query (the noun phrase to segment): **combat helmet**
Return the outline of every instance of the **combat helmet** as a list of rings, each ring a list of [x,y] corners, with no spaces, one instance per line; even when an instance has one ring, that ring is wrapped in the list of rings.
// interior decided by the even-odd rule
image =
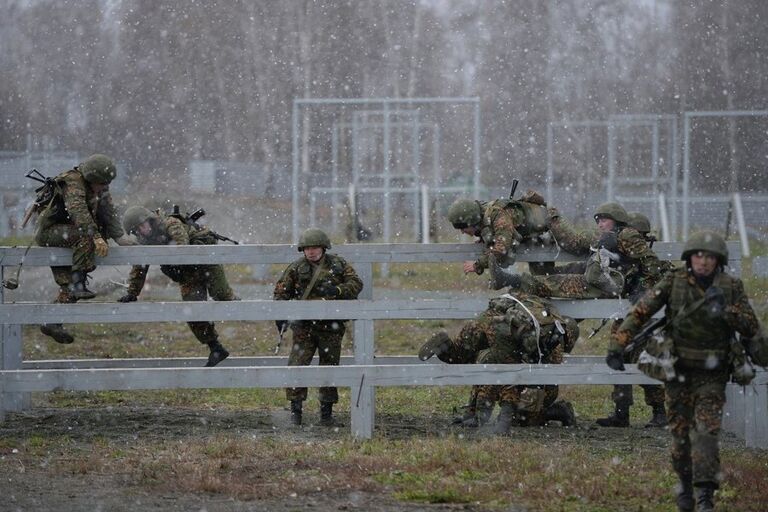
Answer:
[[[327,234],[322,230],[315,228],[310,228],[303,232],[299,239],[298,247],[298,251],[302,252],[305,247],[322,247],[327,250],[331,249],[331,243]]]
[[[481,223],[483,215],[482,208],[479,202],[475,200],[465,199],[457,199],[450,207],[448,211],[448,219],[455,229],[463,229],[467,227],[479,225]]]
[[[693,234],[689,237],[684,247],[681,259],[687,261],[695,253],[702,251],[708,252],[717,256],[719,265],[726,266],[728,261],[728,249],[725,239],[718,233],[711,231],[701,231]]]
[[[107,156],[102,154],[94,154],[85,159],[78,167],[84,178],[87,182],[91,183],[108,185],[116,176],[117,173],[116,166],[113,160]]]
[[[628,225],[644,235],[650,233],[651,229],[650,221],[647,216],[639,212],[630,212],[628,214],[629,220]]]
[[[615,202],[610,202],[599,205],[594,215],[596,221],[602,217],[611,219],[620,224],[627,225],[630,221],[629,216],[623,206]]]
[[[156,214],[141,206],[131,206],[126,211],[123,217],[122,223],[124,231],[129,234],[135,232],[139,225],[150,219],[154,219],[158,218]]]

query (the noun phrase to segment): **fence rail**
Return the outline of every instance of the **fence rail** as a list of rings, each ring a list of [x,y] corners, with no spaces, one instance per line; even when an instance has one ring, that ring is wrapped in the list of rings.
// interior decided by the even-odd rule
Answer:
[[[373,435],[376,387],[399,386],[491,384],[545,384],[576,385],[645,384],[654,383],[630,364],[626,372],[611,371],[599,357],[570,357],[564,365],[450,365],[422,363],[412,356],[374,356],[374,320],[471,319],[486,308],[488,300],[463,295],[451,299],[373,300],[373,263],[457,262],[476,258],[480,250],[477,244],[364,244],[340,246],[333,251],[351,261],[366,285],[359,301],[295,301],[247,300],[236,302],[143,302],[123,304],[94,302],[73,304],[0,303],[2,331],[2,366],[0,372],[0,414],[29,406],[29,392],[60,390],[107,390],[311,386],[351,387],[351,430],[355,437],[369,438]],[[354,319],[354,356],[344,358],[342,367],[286,367],[284,357],[233,357],[215,368],[199,368],[200,358],[151,359],[23,361],[21,326],[44,323],[116,323],[183,322],[189,320],[257,321],[283,319]],[[150,246],[113,248],[98,264],[120,265],[139,264],[286,263],[298,257],[295,245],[216,246]],[[768,447],[768,422],[767,405],[768,374],[761,371],[754,385],[746,389],[730,386],[724,427],[745,438],[749,446]],[[67,265],[71,260],[71,251],[63,249],[32,248],[25,257],[21,248],[0,248],[0,273],[24,260],[24,266]],[[623,300],[559,300],[556,305],[562,313],[579,318],[604,318],[624,312],[629,304]],[[520,248],[518,261],[572,261],[577,258],[549,247]],[[658,243],[655,248],[661,259],[677,259],[682,251],[681,243]],[[741,262],[738,242],[729,242],[731,270],[740,274]]]

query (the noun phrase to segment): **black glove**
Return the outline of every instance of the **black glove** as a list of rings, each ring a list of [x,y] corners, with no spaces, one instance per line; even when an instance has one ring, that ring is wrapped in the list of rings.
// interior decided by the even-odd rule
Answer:
[[[283,332],[287,327],[289,322],[286,320],[276,320],[275,323],[279,333]]]
[[[317,290],[318,294],[323,297],[331,299],[339,297],[341,294],[341,290],[336,286],[332,284],[327,282],[323,282],[318,285]]]
[[[612,369],[616,371],[625,371],[625,367],[623,361],[623,353],[615,351],[609,351],[606,357],[606,364]]]
[[[709,306],[710,310],[715,313],[719,314],[723,312],[726,302],[725,296],[723,290],[716,286],[710,286],[706,291],[704,296],[705,300]]]
[[[118,299],[118,302],[125,303],[137,301],[137,296],[133,294],[129,293],[124,295]]]
[[[609,251],[614,252],[618,252],[618,241],[616,233],[613,231],[608,231],[601,234],[598,244],[599,248],[603,248]]]

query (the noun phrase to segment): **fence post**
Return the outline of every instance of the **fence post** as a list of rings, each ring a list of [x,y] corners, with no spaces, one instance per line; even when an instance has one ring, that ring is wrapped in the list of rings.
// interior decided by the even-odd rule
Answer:
[[[375,411],[375,388],[365,382],[365,374],[362,374],[358,385],[350,390],[350,404],[351,430],[354,438],[363,439],[370,439],[373,434],[373,430]],[[356,365],[372,365],[374,361],[374,320],[355,320],[354,325],[354,360]],[[372,263],[362,263],[356,265],[356,271],[363,282],[364,286],[359,298],[369,300],[373,299],[373,272]]]
[[[22,368],[22,342],[21,325],[6,324],[2,324],[0,331],[0,369],[5,370],[17,370]],[[31,393],[4,393],[0,386],[0,419],[4,419],[5,412],[10,411],[19,411],[30,406],[31,397]],[[5,278],[5,267],[0,265],[0,282]],[[4,302],[4,290],[0,284],[0,302]]]

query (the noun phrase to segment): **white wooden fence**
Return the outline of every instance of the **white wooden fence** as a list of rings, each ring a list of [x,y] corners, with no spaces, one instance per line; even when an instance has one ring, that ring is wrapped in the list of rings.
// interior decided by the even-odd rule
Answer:
[[[354,437],[369,438],[373,435],[375,387],[430,385],[510,384],[606,385],[655,383],[629,365],[626,372],[614,372],[604,364],[602,356],[570,357],[564,365],[450,365],[420,362],[413,356],[374,357],[374,321],[388,319],[471,319],[487,307],[487,300],[460,296],[447,300],[373,300],[372,263],[459,262],[477,257],[478,244],[358,244],[337,247],[334,251],[351,262],[366,285],[358,301],[297,301],[245,300],[238,302],[163,302],[50,304],[40,303],[0,303],[0,321],[2,325],[0,379],[0,415],[29,407],[29,393],[59,390],[101,390],[280,387],[293,386],[334,386],[351,388],[351,426]],[[23,361],[21,325],[48,323],[122,323],[177,322],[192,320],[262,321],[280,319],[354,319],[354,357],[342,359],[342,367],[286,367],[284,357],[231,357],[215,368],[200,368],[200,358],[30,361]],[[296,246],[281,245],[151,246],[112,248],[108,257],[98,261],[101,265],[222,263],[264,264],[289,262],[297,258]],[[749,446],[768,447],[768,374],[762,370],[748,389],[729,384],[724,428],[744,438]],[[562,313],[579,318],[606,318],[629,307],[625,300],[559,300],[556,304]],[[63,265],[71,261],[70,250],[32,248],[24,259],[24,266]],[[572,261],[574,257],[548,249],[530,248],[520,251],[518,261]],[[23,249],[0,247],[0,272],[5,275],[22,260]],[[654,248],[662,259],[678,259],[682,243],[658,243]],[[738,275],[741,263],[738,242],[729,242],[731,270]]]

